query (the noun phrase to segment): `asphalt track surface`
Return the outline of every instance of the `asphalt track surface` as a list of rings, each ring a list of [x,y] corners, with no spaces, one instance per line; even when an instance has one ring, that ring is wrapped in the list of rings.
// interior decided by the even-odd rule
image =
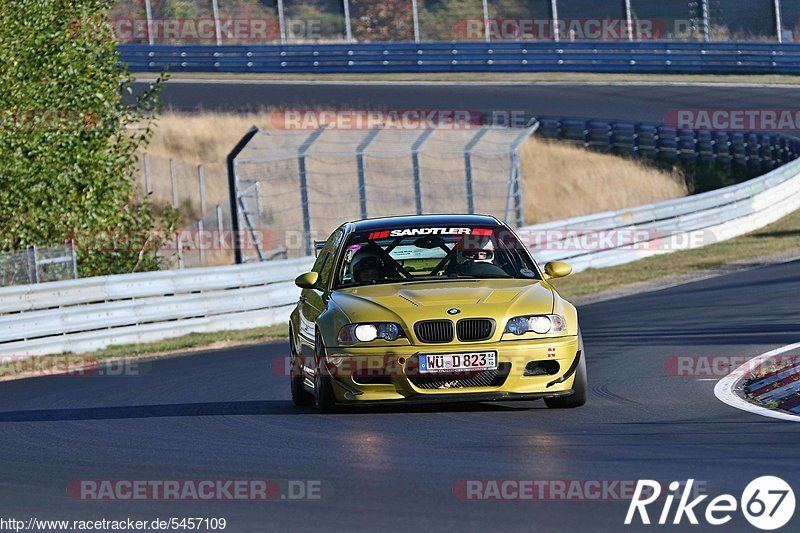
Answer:
[[[168,108],[186,111],[201,109],[210,110],[249,111],[272,107],[299,109],[317,108],[426,110],[433,109],[478,111],[482,113],[501,112],[520,112],[536,116],[583,117],[650,122],[662,122],[669,111],[691,109],[796,109],[800,100],[800,87],[676,85],[548,83],[539,84],[519,83],[478,84],[350,83],[309,83],[297,82],[172,80],[168,83],[161,98]],[[136,83],[135,90],[142,90],[146,84]]]
[[[671,375],[668,362],[671,355],[754,355],[800,340],[800,260],[580,307],[591,390],[587,406],[573,410],[548,410],[539,402],[384,409],[331,415],[291,406],[287,379],[272,369],[274,360],[287,354],[283,343],[236,348],[156,361],[142,367],[140,375],[125,377],[52,377],[0,384],[0,495],[0,517],[162,519],[175,516],[226,517],[229,531],[345,530],[436,531],[605,531],[648,530],[622,526],[628,501],[463,501],[452,492],[459,480],[515,479],[542,480],[700,480],[707,494],[731,493],[738,498],[749,480],[768,474],[781,476],[797,490],[800,485],[800,425],[739,411],[718,401],[712,392],[715,382]],[[256,502],[89,502],[72,499],[65,492],[70,481],[78,479],[233,479],[320,480],[320,500]],[[743,531],[748,526],[738,513],[734,521],[714,531]]]

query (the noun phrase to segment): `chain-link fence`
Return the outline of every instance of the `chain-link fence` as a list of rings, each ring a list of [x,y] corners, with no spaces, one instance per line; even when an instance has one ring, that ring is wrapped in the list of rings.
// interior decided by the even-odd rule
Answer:
[[[255,130],[233,162],[239,228],[245,239],[241,261],[268,259],[276,255],[295,257],[312,254],[314,240],[323,239],[343,221],[392,215],[454,212],[491,214],[515,224],[523,224],[520,169],[518,151],[520,145],[536,128],[507,128],[486,125],[464,130],[429,128],[417,130],[397,129],[341,130],[320,128],[310,131],[275,131]]]
[[[231,228],[229,190],[224,165],[197,165],[178,160],[163,158],[143,153],[139,160],[138,185],[143,194],[147,194],[157,214],[162,214],[168,206],[176,210],[183,227],[158,254],[165,268],[177,268],[224,265],[232,263],[234,258],[230,232]]]
[[[72,279],[78,279],[77,263],[74,245],[73,241],[67,241],[63,246],[43,247],[29,246],[26,250],[6,253],[0,253],[0,286],[7,286],[39,283]]]
[[[652,40],[663,39],[800,41],[800,2],[793,0],[417,0],[221,0],[120,0],[111,11],[114,33],[121,42],[145,44],[199,44],[203,45],[334,42],[492,40]]]

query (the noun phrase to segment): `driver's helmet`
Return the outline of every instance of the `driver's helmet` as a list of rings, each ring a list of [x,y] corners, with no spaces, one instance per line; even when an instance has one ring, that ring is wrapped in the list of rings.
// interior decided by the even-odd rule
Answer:
[[[492,249],[486,248],[474,248],[470,249],[465,249],[460,251],[460,254],[463,261],[469,261],[479,263],[492,263],[494,258],[494,253]]]
[[[386,268],[383,259],[376,255],[371,253],[363,253],[355,256],[351,263],[351,269],[353,280],[359,282],[378,280],[385,278],[386,274]]]

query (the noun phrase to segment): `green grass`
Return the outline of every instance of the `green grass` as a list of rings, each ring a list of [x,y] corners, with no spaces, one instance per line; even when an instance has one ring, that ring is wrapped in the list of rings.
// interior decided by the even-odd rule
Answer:
[[[566,298],[588,296],[613,288],[675,275],[716,268],[733,263],[796,249],[800,249],[800,210],[758,231],[739,237],[697,249],[682,251],[651,257],[623,265],[601,269],[591,269],[554,282],[560,293]]]
[[[692,74],[623,74],[555,72],[539,73],[403,73],[381,74],[287,74],[261,73],[187,73],[178,72],[170,74],[172,79],[255,80],[294,81],[377,81],[388,82],[395,81],[482,82],[616,82],[728,83],[733,84],[745,83],[760,84],[800,84],[800,77],[785,75],[714,75]],[[146,73],[138,73],[143,80],[147,78]]]

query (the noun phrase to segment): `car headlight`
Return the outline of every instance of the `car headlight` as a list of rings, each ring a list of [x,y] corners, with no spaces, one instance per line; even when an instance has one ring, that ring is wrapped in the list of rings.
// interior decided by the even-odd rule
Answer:
[[[350,324],[343,327],[340,331],[338,337],[338,341],[344,343],[367,342],[373,341],[377,339],[382,339],[388,341],[394,341],[401,337],[405,336],[401,327],[394,323],[364,323],[362,324]]]
[[[533,332],[539,334],[546,334],[566,331],[567,327],[565,319],[559,315],[535,315],[531,316],[525,316],[515,317],[509,320],[504,331],[519,336],[529,332]]]

